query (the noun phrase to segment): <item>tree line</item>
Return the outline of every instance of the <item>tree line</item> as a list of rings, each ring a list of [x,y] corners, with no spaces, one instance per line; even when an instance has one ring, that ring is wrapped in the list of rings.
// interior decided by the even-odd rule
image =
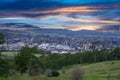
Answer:
[[[75,64],[90,63],[100,62],[112,60],[120,60],[120,48],[115,48],[113,51],[109,52],[108,51],[104,49],[99,51],[97,49],[95,52],[89,51],[81,53],[70,54],[70,53],[63,54],[53,53],[55,54],[50,54],[46,56],[47,55],[43,55],[38,59],[40,60],[42,65],[44,65],[43,68],[48,68],[59,69],[63,67],[63,66],[67,66]]]

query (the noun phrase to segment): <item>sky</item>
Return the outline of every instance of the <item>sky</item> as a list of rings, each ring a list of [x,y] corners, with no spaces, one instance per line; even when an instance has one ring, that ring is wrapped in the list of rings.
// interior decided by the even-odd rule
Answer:
[[[9,23],[24,23],[36,26],[42,28],[61,29],[66,29],[75,31],[82,30],[90,30],[109,31],[117,31],[119,30],[120,20],[120,0],[0,0],[0,24]],[[0,29],[2,29],[1,27]]]

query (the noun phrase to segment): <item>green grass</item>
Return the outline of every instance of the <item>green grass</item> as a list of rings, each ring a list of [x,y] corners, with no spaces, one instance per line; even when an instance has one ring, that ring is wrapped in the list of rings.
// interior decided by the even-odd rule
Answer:
[[[2,55],[9,56],[15,56],[19,53],[17,52],[2,52]]]
[[[30,77],[27,75],[22,76],[15,80],[71,80],[71,72],[73,68],[77,66],[81,66],[85,71],[84,80],[107,80],[106,76],[108,72],[111,74],[111,78],[110,80],[120,80],[120,78],[118,79],[118,73],[120,73],[120,61],[114,61],[114,65],[111,65],[111,61],[106,61],[108,62],[102,62],[90,64],[75,65],[74,65],[66,67],[66,74],[62,74],[60,69],[59,72],[61,73],[59,77],[52,77],[48,78],[45,76],[44,75],[35,77]],[[13,78],[15,77],[9,77],[5,79],[1,78],[0,79],[1,80],[14,80]]]
[[[19,53],[17,52],[2,52],[2,56],[3,55],[11,57],[15,56]],[[36,57],[40,57],[42,55],[40,54],[35,54]]]

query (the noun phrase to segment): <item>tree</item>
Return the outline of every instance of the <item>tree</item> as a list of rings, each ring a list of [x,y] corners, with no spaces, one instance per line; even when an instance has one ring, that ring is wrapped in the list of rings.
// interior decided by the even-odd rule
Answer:
[[[0,34],[0,44],[6,43],[5,42],[4,36],[1,32]],[[0,58],[1,56],[1,48],[0,50]]]
[[[0,34],[0,44],[3,44],[5,41],[4,36],[1,32]]]
[[[112,52],[113,56],[115,60],[119,60],[120,58],[120,48],[115,48]]]
[[[82,55],[83,59],[83,63],[93,63],[94,61],[94,53],[89,51],[88,52],[84,52]]]
[[[33,47],[31,48],[26,46],[24,47],[20,50],[20,54],[19,52],[16,57],[14,59],[14,63],[16,67],[16,70],[20,72],[22,74],[26,72],[28,69],[29,71],[28,70],[29,74],[29,75],[33,75],[32,74],[31,70],[32,71],[31,69],[35,69],[36,67],[40,67],[40,63],[37,57],[34,55],[37,51],[35,50],[38,50]]]
[[[7,59],[5,59],[4,55],[3,57],[0,51],[0,76],[5,77],[7,77],[9,74],[9,66],[10,68],[9,60]],[[4,37],[2,33],[0,33],[0,44],[3,44],[5,41]]]
[[[3,77],[7,77],[9,75],[9,71],[10,65],[8,60],[6,59],[4,59],[0,58],[0,76]]]
[[[94,62],[97,62],[97,59],[96,48],[95,44],[97,43],[93,42],[93,44],[90,48],[92,49],[94,60]]]

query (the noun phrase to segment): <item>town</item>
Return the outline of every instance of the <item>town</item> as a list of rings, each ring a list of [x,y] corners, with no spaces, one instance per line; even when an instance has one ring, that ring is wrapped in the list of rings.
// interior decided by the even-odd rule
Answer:
[[[109,37],[102,37],[104,38],[98,37],[91,37],[93,36],[85,37],[72,37],[60,35],[23,35],[21,36],[15,35],[13,36],[7,36],[6,39],[6,43],[5,43],[1,45],[0,44],[1,50],[2,51],[19,51],[23,46],[27,46],[32,47],[34,46],[38,48],[38,50],[45,52],[54,53],[61,53],[59,54],[68,53],[75,53],[79,52],[92,51],[93,46],[95,46],[95,49],[99,50],[104,49],[108,49],[106,50],[110,51],[117,47],[120,47],[120,40],[119,42],[120,38],[118,37],[113,37],[115,36]]]

